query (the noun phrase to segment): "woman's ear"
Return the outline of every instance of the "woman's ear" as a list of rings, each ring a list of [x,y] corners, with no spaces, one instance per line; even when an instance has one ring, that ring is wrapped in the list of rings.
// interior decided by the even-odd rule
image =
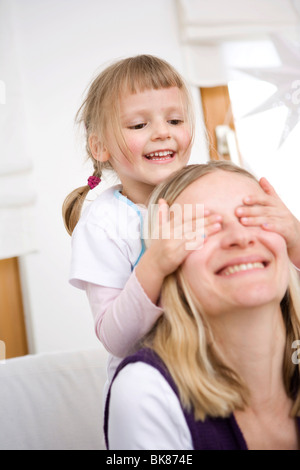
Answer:
[[[99,140],[98,136],[95,134],[91,134],[88,139],[88,142],[90,150],[94,159],[99,161],[101,162],[105,162],[109,160],[110,158],[110,154],[108,150]]]

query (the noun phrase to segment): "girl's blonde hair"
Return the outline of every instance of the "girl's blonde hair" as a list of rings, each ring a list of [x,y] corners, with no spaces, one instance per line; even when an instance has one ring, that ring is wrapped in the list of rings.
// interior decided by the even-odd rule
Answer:
[[[206,416],[219,417],[226,417],[236,409],[244,409],[249,402],[249,393],[246,385],[241,378],[225,364],[218,350],[204,312],[187,283],[179,266],[177,271],[167,277],[163,283],[161,299],[164,312],[150,333],[145,338],[142,344],[151,348],[161,357],[171,374],[177,386],[184,407],[193,410],[196,419],[204,420]],[[284,382],[287,393],[294,401],[292,413],[295,417],[299,413],[300,409],[299,365],[292,363],[292,342],[300,338],[300,297],[299,284],[296,271],[291,264],[289,286],[285,295],[281,302],[281,308],[286,328],[286,344],[283,367]],[[194,181],[203,176],[214,171],[234,172],[258,181],[255,177],[247,171],[227,162],[221,161],[214,161],[201,165],[192,165],[185,167],[155,189],[148,204],[158,208],[159,198],[164,198],[167,202],[171,206],[182,191]],[[149,238],[148,243],[155,228],[157,217],[153,210],[148,228]]]
[[[157,89],[176,87],[181,90],[184,109],[191,129],[191,146],[194,135],[194,115],[192,103],[187,86],[179,73],[168,63],[162,59],[151,55],[139,55],[114,62],[97,76],[91,84],[86,97],[76,116],[76,123],[84,125],[86,137],[86,150],[88,158],[92,159],[94,170],[93,176],[101,177],[103,169],[112,169],[109,162],[102,163],[94,159],[89,146],[89,137],[95,133],[101,145],[109,150],[111,144],[108,140],[108,130],[112,128],[119,148],[129,158],[130,156],[121,130],[119,106],[120,97],[125,93],[133,94],[150,89]],[[90,188],[86,185],[71,192],[64,201],[63,208],[63,218],[68,234],[72,233],[79,219],[83,203]]]

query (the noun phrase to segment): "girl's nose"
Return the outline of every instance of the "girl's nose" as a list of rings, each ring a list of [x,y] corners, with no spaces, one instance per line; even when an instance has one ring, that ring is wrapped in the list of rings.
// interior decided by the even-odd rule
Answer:
[[[161,122],[158,122],[153,125],[152,140],[165,140],[171,137],[170,132],[170,127],[168,124],[168,123],[160,121]]]

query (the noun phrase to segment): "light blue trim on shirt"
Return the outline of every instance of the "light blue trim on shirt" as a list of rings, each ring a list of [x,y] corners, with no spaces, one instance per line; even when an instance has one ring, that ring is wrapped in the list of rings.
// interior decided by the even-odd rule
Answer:
[[[140,229],[142,249],[140,253],[132,268],[132,271],[138,263],[140,259],[146,250],[146,248],[144,240],[142,236],[143,232],[143,225],[144,223],[142,214],[138,206],[126,197],[122,195],[119,189],[115,189],[114,192],[114,196],[119,200],[120,200],[134,209],[138,216],[140,220],[140,224],[141,230]]]

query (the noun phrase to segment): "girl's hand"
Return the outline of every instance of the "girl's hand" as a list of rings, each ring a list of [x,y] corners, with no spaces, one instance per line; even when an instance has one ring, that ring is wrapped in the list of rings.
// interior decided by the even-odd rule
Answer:
[[[243,200],[244,206],[236,208],[236,214],[243,225],[248,226],[261,226],[264,230],[276,232],[285,238],[289,256],[294,265],[300,268],[300,223],[294,215],[289,210],[281,200],[272,186],[266,178],[261,178],[259,182],[262,189],[266,193],[260,197],[250,195]]]
[[[156,261],[157,267],[160,271],[163,277],[175,271],[188,255],[191,251],[196,250],[201,248],[209,236],[217,232],[221,229],[221,216],[216,214],[212,214],[207,210],[200,210],[201,214],[191,214],[181,210],[181,206],[176,206],[180,209],[173,211],[174,205],[170,208],[166,202],[161,198],[159,205],[157,231],[152,239],[149,249]]]
[[[192,250],[199,249],[210,235],[217,232],[221,229],[221,216],[205,211],[202,217],[190,216],[182,218],[182,214],[179,210],[177,214],[173,212],[162,198],[159,202],[157,232],[152,237],[150,245],[141,258],[135,270],[136,276],[145,293],[153,303],[157,303],[159,299],[162,285],[165,277],[176,270]]]

